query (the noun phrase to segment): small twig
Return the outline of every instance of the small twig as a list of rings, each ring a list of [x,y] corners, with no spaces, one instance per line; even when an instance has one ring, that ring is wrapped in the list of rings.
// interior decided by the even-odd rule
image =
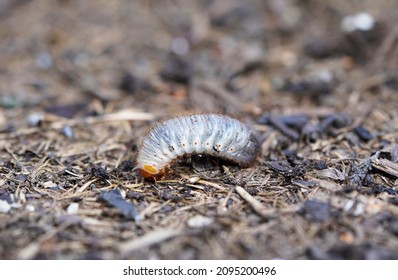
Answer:
[[[290,128],[278,118],[271,115],[269,117],[269,121],[271,125],[272,125],[276,128],[282,133],[288,137],[294,140],[299,140],[300,136],[299,133]]]
[[[130,190],[134,190],[140,192],[142,191],[138,188],[140,188],[145,184],[141,183],[131,183],[123,185],[123,187],[128,189]]]
[[[160,243],[167,240],[180,235],[182,231],[177,229],[160,229],[148,233],[144,235],[122,243],[118,245],[118,250],[122,255],[126,255],[132,251],[150,246],[156,244]]]
[[[230,198],[231,198],[233,191],[233,189],[231,188],[227,195],[224,199],[220,200],[219,206],[218,209],[219,207],[219,212],[225,211],[224,210],[226,207]]]
[[[135,121],[148,121],[156,119],[153,114],[144,112],[138,112],[134,110],[125,110],[117,112],[94,117],[87,117],[83,119],[64,120],[56,121],[51,123],[50,127],[54,129],[59,129],[66,125],[73,126],[83,124],[93,124],[107,122]]]
[[[186,186],[191,187],[197,189],[204,190],[204,187],[199,185],[190,184],[186,184]]]
[[[64,172],[69,174],[70,175],[71,175],[78,178],[84,178],[82,176],[71,171],[67,169],[65,169]]]
[[[79,188],[76,192],[76,193],[80,193],[85,191],[90,185],[100,179],[96,178],[88,181]]]
[[[269,218],[270,216],[274,211],[266,208],[256,199],[252,196],[245,190],[242,187],[238,186],[235,189],[238,194],[247,202],[248,202],[254,211],[262,217],[265,218]]]
[[[204,185],[210,186],[216,189],[221,190],[225,190],[225,187],[224,187],[220,184],[215,183],[206,181],[202,179],[196,182]]]

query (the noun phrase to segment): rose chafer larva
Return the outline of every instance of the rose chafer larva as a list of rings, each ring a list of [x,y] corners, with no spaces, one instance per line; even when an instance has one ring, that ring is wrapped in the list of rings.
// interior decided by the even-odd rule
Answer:
[[[140,174],[145,177],[155,177],[162,174],[167,166],[175,159],[182,156],[192,154],[207,154],[235,162],[241,165],[246,166],[254,161],[259,151],[259,143],[253,132],[246,125],[239,121],[223,115],[211,114],[199,114],[195,115],[182,116],[170,119],[163,122],[154,127],[146,136],[143,140],[137,159],[137,166],[140,170]]]

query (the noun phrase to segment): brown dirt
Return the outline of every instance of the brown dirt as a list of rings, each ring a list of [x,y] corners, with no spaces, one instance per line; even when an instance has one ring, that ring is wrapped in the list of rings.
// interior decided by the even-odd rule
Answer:
[[[137,1],[7,0],[0,5],[0,259],[392,259],[398,259],[398,133],[398,52],[397,5],[395,1],[314,1],[204,1]],[[155,181],[144,180],[134,168],[140,141],[157,121],[178,115],[211,112],[227,114],[251,125],[262,139],[261,154],[253,166],[244,168],[219,162],[208,167],[189,159],[176,162],[165,177]],[[368,11],[377,23],[368,31],[343,32],[340,26],[342,17]]]

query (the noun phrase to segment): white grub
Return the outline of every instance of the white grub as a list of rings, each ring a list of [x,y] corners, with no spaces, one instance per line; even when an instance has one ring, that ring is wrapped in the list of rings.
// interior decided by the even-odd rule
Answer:
[[[223,115],[213,114],[198,114],[196,115],[183,116],[170,119],[154,127],[143,140],[137,159],[137,165],[144,177],[151,177],[162,173],[165,168],[175,159],[182,156],[192,154],[206,154],[226,159],[237,163],[241,165],[248,165],[254,161],[259,150],[259,143],[252,130],[246,125],[239,121]]]

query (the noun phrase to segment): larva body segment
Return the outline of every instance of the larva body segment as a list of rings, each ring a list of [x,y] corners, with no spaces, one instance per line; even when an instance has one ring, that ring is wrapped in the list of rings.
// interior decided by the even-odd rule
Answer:
[[[137,159],[137,165],[140,170],[141,175],[145,177],[154,177],[163,173],[165,168],[175,159],[182,156],[192,154],[207,154],[220,157],[237,163],[241,165],[248,165],[255,160],[259,149],[259,143],[251,130],[244,124],[239,121],[223,115],[211,114],[199,114],[195,115],[183,116],[170,119],[154,127],[146,136],[143,140]]]

